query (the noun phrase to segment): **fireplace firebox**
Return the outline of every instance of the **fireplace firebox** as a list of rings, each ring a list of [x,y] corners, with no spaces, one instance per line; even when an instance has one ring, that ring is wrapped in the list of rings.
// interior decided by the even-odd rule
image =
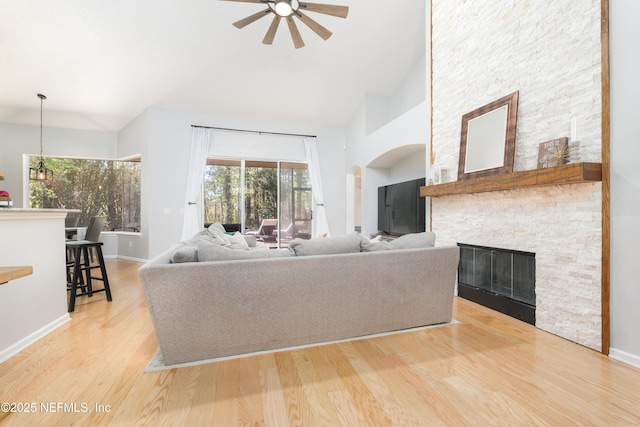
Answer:
[[[535,326],[535,310],[536,306],[535,285],[535,253],[458,243],[460,250],[460,258],[458,270],[458,296],[467,299],[531,324]]]

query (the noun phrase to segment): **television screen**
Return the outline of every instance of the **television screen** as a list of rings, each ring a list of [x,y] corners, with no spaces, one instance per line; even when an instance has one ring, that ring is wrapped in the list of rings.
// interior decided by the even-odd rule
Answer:
[[[425,231],[425,199],[420,196],[420,187],[425,185],[425,178],[379,187],[378,192],[378,229],[384,233],[392,235],[401,235]]]

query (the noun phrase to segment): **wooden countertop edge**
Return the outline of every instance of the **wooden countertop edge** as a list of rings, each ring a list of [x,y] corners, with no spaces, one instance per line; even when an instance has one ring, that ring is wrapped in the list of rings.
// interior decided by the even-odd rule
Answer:
[[[0,284],[8,283],[8,281],[27,276],[33,273],[33,266],[12,266],[10,267],[0,267]]]

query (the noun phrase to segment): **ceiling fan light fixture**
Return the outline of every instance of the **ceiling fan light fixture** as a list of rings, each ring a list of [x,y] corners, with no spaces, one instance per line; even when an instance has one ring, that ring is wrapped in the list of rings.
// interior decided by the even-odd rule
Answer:
[[[282,17],[287,17],[291,15],[293,11],[292,5],[291,4],[291,0],[276,0],[274,5],[274,9],[276,14]]]
[[[266,33],[262,43],[268,45],[272,44],[279,24],[284,20],[289,30],[295,48],[297,49],[305,46],[304,42],[295,21],[298,20],[304,24],[312,31],[324,40],[329,39],[333,33],[313,19],[305,14],[311,12],[324,14],[341,18],[346,18],[349,10],[348,6],[314,3],[308,3],[302,0],[225,0],[227,1],[249,3],[266,4],[268,8],[233,23],[236,28],[242,28],[266,16],[273,14],[273,19]]]

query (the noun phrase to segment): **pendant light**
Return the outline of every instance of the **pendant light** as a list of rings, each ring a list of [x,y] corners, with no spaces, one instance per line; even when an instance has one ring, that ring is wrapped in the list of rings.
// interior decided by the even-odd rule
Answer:
[[[29,168],[29,179],[36,181],[53,181],[53,171],[45,167],[43,160],[43,137],[42,139],[43,131],[43,101],[48,98],[42,94],[36,94],[40,99],[40,158],[39,163],[37,168]]]

